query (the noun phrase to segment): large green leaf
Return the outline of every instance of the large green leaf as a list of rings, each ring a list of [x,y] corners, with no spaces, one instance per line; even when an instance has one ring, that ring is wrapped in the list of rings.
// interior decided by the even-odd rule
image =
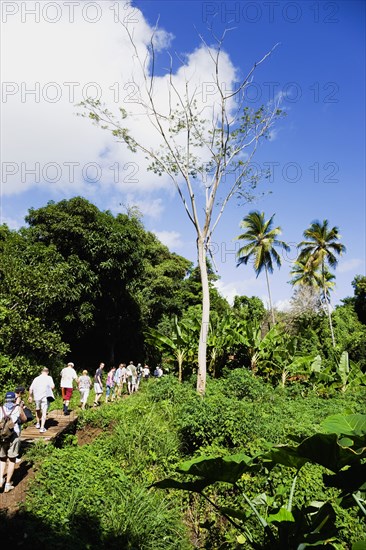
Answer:
[[[253,459],[242,453],[238,454],[221,457],[201,457],[186,462],[180,465],[177,469],[180,472],[187,474],[196,475],[211,481],[211,482],[220,481],[234,484],[241,476],[245,471],[257,469],[257,465],[253,463]]]
[[[305,457],[300,456],[297,451],[297,448],[283,445],[284,446],[280,446],[274,447],[267,453],[263,457],[265,462],[270,461],[273,465],[277,464],[281,464],[285,466],[294,468],[299,469],[308,461]]]
[[[366,415],[360,414],[355,414],[347,415],[338,414],[327,417],[320,425],[325,429],[327,433],[334,433],[340,435],[356,436],[365,437],[365,445],[366,443]]]
[[[321,371],[322,360],[320,355],[317,355],[313,361],[310,368],[312,372],[320,373]]]
[[[288,510],[284,507],[281,507],[279,511],[275,514],[271,514],[266,518],[268,523],[294,522],[295,520],[293,514]]]
[[[351,493],[358,490],[366,490],[366,463],[361,464],[357,463],[347,469],[337,473],[338,474],[332,475],[324,474],[323,477],[324,485],[327,487],[335,487],[342,490],[345,493]]]
[[[332,506],[328,501],[327,503],[322,504],[318,511],[313,515],[309,527],[309,532],[304,535],[302,543],[297,548],[297,550],[302,550],[309,547],[315,546],[315,547],[323,545],[329,547],[328,545],[337,533],[335,522],[336,522],[336,515]]]
[[[359,440],[354,437],[355,445],[352,447],[344,447],[339,444],[338,436],[334,433],[328,434],[322,434],[318,433],[304,440],[296,447],[284,446],[274,447],[264,456],[265,460],[271,461],[274,464],[282,464],[286,466],[294,467],[298,469],[307,462],[319,464],[337,473],[344,466],[359,462],[361,458],[366,457],[366,446],[358,446]]]

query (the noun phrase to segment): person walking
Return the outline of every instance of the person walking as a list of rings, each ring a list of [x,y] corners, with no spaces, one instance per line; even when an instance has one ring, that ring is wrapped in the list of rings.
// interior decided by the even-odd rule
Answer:
[[[6,493],[14,489],[12,482],[16,459],[19,454],[21,440],[20,442],[21,422],[26,422],[26,418],[22,404],[17,404],[15,392],[10,391],[6,393],[4,404],[0,408],[0,484],[1,490],[4,486],[4,492]],[[6,481],[5,478],[5,471],[6,473]]]
[[[115,386],[116,398],[120,399],[122,391],[122,379],[123,375],[122,370],[123,365],[121,362],[115,372],[114,377]]]
[[[115,380],[114,380],[116,369],[115,367],[112,367],[108,373],[107,375],[106,386],[106,397],[105,402],[107,403],[109,399],[110,395],[111,397],[111,401],[114,401],[115,391]]]
[[[146,363],[143,368],[143,377],[144,379],[148,379],[150,376],[150,369],[148,365]]]
[[[28,421],[29,419],[26,413],[27,409],[30,413],[30,410],[25,408],[25,405],[23,399],[25,392],[25,388],[22,386],[17,386],[14,390],[15,395],[16,399],[15,403],[18,405],[22,405],[24,413]],[[18,456],[15,460],[15,463],[19,463],[21,462],[22,446],[20,446]]]
[[[138,363],[137,367],[136,368],[137,377],[136,386],[136,392],[139,388],[139,387],[143,372],[143,368],[141,363]]]
[[[88,374],[88,370],[83,370],[81,375],[78,380],[78,387],[80,394],[80,405],[83,410],[85,409],[90,391],[91,385],[91,380]]]
[[[35,403],[37,422],[35,427],[40,430],[40,434],[46,432],[45,424],[49,405],[48,397],[53,397],[53,390],[55,386],[53,379],[49,374],[49,369],[45,367],[42,370],[40,375],[33,380],[29,389],[29,396],[28,400],[31,404],[34,398]]]
[[[125,384],[127,387],[127,368],[125,363],[122,363],[122,372],[121,389],[121,393],[124,394],[124,390],[123,388]]]
[[[127,368],[127,377],[128,393],[131,394],[136,391],[137,373],[137,371],[136,367],[131,360]]]
[[[62,394],[63,402],[63,411],[64,415],[69,415],[70,413],[68,409],[70,400],[72,396],[73,390],[73,385],[74,379],[77,383],[78,379],[77,373],[74,368],[74,363],[69,362],[65,368],[61,372],[61,381],[60,385]]]
[[[94,405],[95,407],[99,405],[100,405],[100,399],[103,393],[103,379],[102,381],[103,371],[105,365],[104,363],[100,363],[98,368],[95,373],[94,380],[94,386],[95,396]]]

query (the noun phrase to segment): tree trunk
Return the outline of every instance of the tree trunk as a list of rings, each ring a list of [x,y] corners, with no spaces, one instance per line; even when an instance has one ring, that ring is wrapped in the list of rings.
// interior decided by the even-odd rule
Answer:
[[[326,302],[328,318],[329,322],[330,332],[331,332],[332,344],[335,349],[336,345],[334,334],[334,330],[333,330],[331,314],[329,301],[327,295],[325,294],[326,290],[325,287],[323,291],[324,293],[324,297]]]
[[[323,262],[322,267],[322,271],[323,289],[324,299],[326,303],[329,323],[333,347],[335,348],[336,346],[333,328],[332,323],[331,313],[330,309],[330,305],[327,294],[325,282],[325,267]]]
[[[267,267],[265,266],[266,279],[267,283],[267,287],[268,291],[270,308],[271,312],[273,325],[275,325],[275,319],[274,312],[273,308],[271,295],[269,283],[269,279],[268,274]]]
[[[181,384],[182,380],[182,373],[183,355],[180,353],[178,353],[178,380]]]
[[[207,338],[210,314],[210,307],[209,284],[207,268],[206,255],[203,239],[199,237],[197,240],[198,260],[199,264],[202,288],[202,314],[200,336],[198,350],[198,365],[197,388],[198,393],[203,396],[205,393],[206,387],[207,363]]]

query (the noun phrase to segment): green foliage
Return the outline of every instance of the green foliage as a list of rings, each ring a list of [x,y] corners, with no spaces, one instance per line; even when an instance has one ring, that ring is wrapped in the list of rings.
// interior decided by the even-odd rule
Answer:
[[[143,271],[136,283],[137,289],[137,298],[139,302],[141,310],[141,314],[145,325],[152,327],[156,327],[164,315],[179,315],[184,307],[184,288],[186,284],[184,280],[191,267],[191,263],[182,257],[170,252],[166,246],[162,245],[154,234],[146,231],[143,241],[144,251],[143,262]]]
[[[143,248],[142,244],[144,232],[140,223],[135,217],[131,218],[125,215],[119,214],[115,217],[109,212],[103,212],[86,200],[80,197],[64,200],[56,204],[51,202],[46,206],[37,210],[31,209],[26,219],[30,226],[28,232],[33,242],[42,242],[48,245],[53,245],[67,263],[75,256],[86,268],[77,275],[79,284],[83,284],[84,291],[79,299],[77,308],[63,319],[62,328],[66,339],[73,348],[80,348],[80,328],[84,328],[82,342],[84,349],[80,355],[87,359],[97,351],[94,342],[98,340],[99,354],[110,356],[115,343],[126,330],[127,325],[132,328],[137,342],[141,337],[139,329],[140,317],[139,308],[131,292],[131,282],[138,278],[142,271]],[[87,327],[81,323],[76,312],[80,309],[93,312]],[[89,284],[84,283],[86,276]]]
[[[4,353],[14,358],[20,355],[25,356],[32,363],[50,363],[62,357],[68,350],[68,346],[63,342],[59,324],[59,316],[55,312],[74,305],[76,297],[80,289],[76,284],[71,268],[56,251],[54,247],[48,247],[42,243],[33,244],[23,235],[8,231],[0,242],[0,344]]]
[[[266,401],[272,394],[271,388],[259,377],[254,376],[252,372],[245,368],[235,369],[229,373],[223,382],[222,387],[223,394],[228,397],[235,398],[240,400],[245,398],[251,401]]]
[[[357,275],[352,282],[352,285],[354,289],[354,307],[357,314],[358,318],[361,323],[366,324],[366,276]]]
[[[340,354],[333,352],[332,357],[332,362],[327,362],[324,366],[319,354],[315,359],[311,367],[314,374],[315,380],[325,384],[329,388],[340,389],[344,392],[351,387],[366,385],[366,376],[361,370],[357,364],[349,360],[349,355],[347,351],[344,351]]]
[[[245,524],[241,548],[251,548],[251,538],[259,549],[263,543],[263,528],[258,525],[255,514],[243,496],[243,490],[273,532],[278,533],[289,522],[296,526],[301,514],[307,517],[310,524],[325,511],[336,520],[337,536],[345,548],[362,537],[362,524],[358,517],[354,500],[351,509],[348,494],[337,504],[337,499],[349,479],[342,478],[343,471],[328,475],[322,482],[323,468],[317,464],[307,463],[301,468],[293,494],[291,512],[287,510],[293,479],[292,469],[280,464],[272,467],[267,454],[276,448],[288,461],[303,460],[295,455],[328,441],[327,430],[332,432],[331,445],[352,445],[343,438],[355,440],[363,433],[363,425],[356,420],[362,411],[365,395],[351,390],[324,401],[309,391],[306,399],[301,395],[291,395],[287,389],[274,388],[246,369],[226,370],[226,378],[209,381],[205,399],[198,397],[192,383],[179,383],[175,376],[167,376],[142,384],[139,392],[120,401],[80,412],[79,425],[84,434],[90,428],[97,427],[98,437],[85,446],[77,447],[75,435],[64,440],[62,450],[40,444],[28,451],[26,457],[36,464],[36,476],[27,493],[26,518],[30,544],[60,548],[127,548],[133,549],[159,548],[186,549],[194,547],[187,540],[181,520],[186,524],[196,545],[206,549],[238,547],[238,530],[231,522]],[[166,477],[175,480],[175,491],[167,493],[150,491],[146,487]],[[352,409],[356,416],[346,418],[346,428],[336,416],[320,427],[323,417]],[[188,497],[179,490],[183,484],[187,488],[204,493],[209,500],[199,503],[197,492]],[[184,479],[174,479],[175,465],[182,460],[182,454],[189,460],[182,468]],[[289,432],[293,434],[292,445],[273,447],[283,442]],[[364,474],[363,469],[354,473],[352,483],[358,483]],[[214,521],[219,509],[226,515],[221,521]],[[215,454],[207,469],[205,461],[208,453]],[[211,480],[220,473],[221,482],[211,484]],[[322,503],[328,500],[333,508],[322,508]],[[285,542],[281,550],[292,548]],[[43,528],[33,529],[36,521]],[[204,467],[206,478],[199,476]],[[277,548],[269,544],[265,550]],[[261,458],[264,454],[268,457],[264,463]],[[235,455],[227,460],[228,452]]]
[[[178,473],[196,477],[187,482],[168,478],[153,485],[159,488],[181,489],[200,493],[206,499],[241,532],[241,543],[247,542],[254,548],[293,549],[306,548],[309,544],[320,546],[325,545],[329,548],[337,548],[336,544],[338,531],[336,524],[336,512],[331,502],[311,502],[302,507],[294,504],[296,484],[300,469],[308,462],[322,465],[335,472],[336,476],[328,477],[327,485],[342,486],[343,501],[351,494],[354,500],[366,517],[366,510],[363,505],[366,494],[365,465],[360,462],[366,455],[366,415],[336,415],[326,420],[322,425],[329,433],[317,433],[301,442],[297,447],[285,446],[273,447],[269,452],[252,458],[244,454],[239,454],[221,457],[212,457],[202,456],[179,465],[177,469]],[[212,502],[205,490],[211,485],[220,482],[236,485],[247,473],[255,473],[262,468],[269,467],[274,468],[278,463],[297,471],[293,481],[287,505],[281,505],[277,500],[263,493],[254,499],[242,492],[243,504],[247,504],[250,511],[264,530],[264,536],[260,545],[255,540],[247,526],[248,515],[244,508],[240,509],[233,506],[219,506]],[[349,466],[347,472],[340,472],[345,466]],[[261,505],[265,505],[265,514],[261,509]]]
[[[263,303],[261,299],[255,296],[250,297],[244,296],[235,296],[233,306],[233,312],[239,317],[244,320],[248,321],[252,321],[260,325],[266,315],[266,310]]]
[[[187,545],[184,540],[184,529],[177,524],[177,511],[171,499],[158,498],[135,480],[129,479],[123,472],[118,462],[104,456],[103,450],[87,445],[81,448],[69,448],[58,450],[44,460],[38,472],[37,479],[32,485],[30,498],[27,502],[27,507],[37,518],[46,518],[50,531],[60,535],[72,535],[71,548],[87,547],[91,544],[96,548],[98,543],[107,547],[109,540],[113,548],[121,547],[133,550],[141,548],[148,549],[183,548]],[[40,540],[45,544],[52,544],[52,538],[45,532],[37,535],[31,533],[31,540]],[[52,500],[58,504],[50,509],[47,494],[51,494]],[[65,487],[71,488],[65,492]]]
[[[42,367],[36,364],[30,362],[28,358],[20,355],[13,359],[8,356],[0,354],[0,389],[11,390],[18,385],[22,385],[25,387],[29,386],[32,379],[40,373]]]
[[[0,345],[3,353],[12,360],[20,355],[32,364],[45,364],[49,366],[64,360],[67,353],[71,351],[73,361],[80,366],[90,367],[90,362],[96,362],[95,357],[101,357],[107,362],[120,361],[125,354],[129,355],[140,349],[137,360],[144,361],[143,329],[158,323],[164,314],[181,313],[183,300],[178,301],[179,293],[183,293],[184,279],[191,265],[189,261],[170,252],[153,234],[147,233],[135,215],[113,215],[109,212],[102,212],[95,206],[80,196],[57,203],[50,201],[46,207],[30,210],[26,220],[30,226],[17,231],[11,231],[5,226],[0,226]]]
[[[174,316],[169,337],[165,335],[154,328],[150,328],[145,334],[146,341],[160,350],[172,361],[173,365],[176,363],[178,368],[178,379],[182,382],[183,374],[183,365],[188,359],[193,360],[197,342],[197,335],[199,332],[199,324],[190,323],[183,320],[178,321],[177,316]]]
[[[37,474],[29,489],[25,507],[33,520],[42,521],[47,527],[37,534],[30,529],[29,542],[60,548],[56,541],[67,541],[68,548],[90,548],[162,549],[169,548],[178,550],[189,548],[184,528],[179,518],[180,498],[158,495],[147,489],[147,485],[153,482],[165,472],[171,471],[171,463],[178,459],[176,434],[171,430],[169,407],[160,403],[151,406],[141,394],[123,401],[84,412],[81,416],[81,424],[86,430],[89,425],[103,427],[101,435],[89,444],[79,447],[75,445],[75,439],[72,435],[61,450],[42,445],[31,451],[28,457],[37,464]]]
[[[332,315],[335,335],[339,350],[345,350],[349,353],[350,359],[354,362],[358,362],[362,367],[366,366],[366,326],[359,321],[355,308],[351,305],[343,305],[336,307]]]
[[[149,384],[148,391],[148,397],[150,401],[157,402],[168,401],[173,405],[180,405],[195,398],[195,393],[193,385],[189,385],[188,383],[180,384],[176,377],[170,375],[166,375],[156,380],[152,380]]]

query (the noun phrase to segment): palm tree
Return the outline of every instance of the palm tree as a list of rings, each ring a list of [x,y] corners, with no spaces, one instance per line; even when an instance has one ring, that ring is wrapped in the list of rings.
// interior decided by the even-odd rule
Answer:
[[[291,285],[295,286],[300,285],[314,288],[320,286],[320,277],[318,269],[314,264],[314,263],[305,259],[303,260],[297,259],[294,263],[290,273],[294,277],[289,281]]]
[[[324,219],[322,223],[318,220],[314,220],[311,224],[309,228],[305,230],[303,234],[306,239],[298,245],[301,250],[298,261],[308,265],[314,272],[318,267],[320,271],[321,286],[323,291],[323,298],[326,304],[333,346],[335,348],[335,341],[330,308],[330,303],[329,288],[332,288],[334,276],[329,272],[328,267],[335,268],[338,262],[337,257],[346,251],[345,246],[337,241],[340,239],[339,230],[336,226],[329,228],[329,221]]]
[[[276,246],[288,251],[290,247],[284,242],[276,238],[282,232],[280,227],[273,228],[273,214],[269,220],[265,221],[263,212],[256,211],[252,211],[243,219],[240,225],[246,232],[238,236],[237,239],[247,241],[247,244],[240,248],[237,254],[239,259],[238,260],[237,266],[248,263],[249,259],[253,258],[254,262],[254,270],[257,277],[261,273],[263,269],[265,270],[270,307],[273,324],[275,324],[275,319],[270,290],[268,273],[273,273],[273,261],[279,268],[281,265],[281,259],[275,248]]]

